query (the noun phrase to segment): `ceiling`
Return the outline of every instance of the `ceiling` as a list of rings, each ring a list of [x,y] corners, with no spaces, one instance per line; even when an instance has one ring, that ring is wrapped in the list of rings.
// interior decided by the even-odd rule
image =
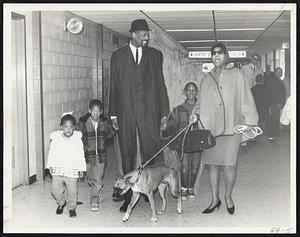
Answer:
[[[129,31],[132,20],[143,18],[147,20],[149,27],[153,29],[158,27],[164,31],[172,38],[176,41],[186,50],[190,51],[209,50],[210,46],[215,42],[215,37],[226,45],[228,49],[235,50],[242,50],[255,51],[261,54],[268,53],[275,49],[280,48],[283,42],[290,42],[290,11],[286,11],[278,10],[274,11],[260,10],[251,10],[247,11],[243,10],[190,10],[186,11],[170,10],[159,11],[131,10],[85,10],[83,11],[71,11],[75,14],[105,26],[115,31],[125,35],[130,36]],[[216,35],[214,31],[214,23],[215,21]]]

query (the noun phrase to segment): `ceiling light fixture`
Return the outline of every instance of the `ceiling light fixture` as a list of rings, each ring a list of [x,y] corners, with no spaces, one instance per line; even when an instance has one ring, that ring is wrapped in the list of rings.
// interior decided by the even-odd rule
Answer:
[[[184,40],[182,41],[177,41],[180,43],[195,43],[199,42],[200,43],[204,43],[215,42],[215,40]],[[256,40],[246,40],[242,39],[240,40],[236,40],[230,39],[232,40],[219,40],[217,41],[226,42],[253,42]]]
[[[188,47],[185,48],[189,49],[209,49],[212,47],[208,46],[192,46]],[[246,48],[249,46],[225,46],[228,48],[238,48],[238,49],[242,48]]]
[[[215,30],[211,29],[169,29],[171,30],[166,30],[164,31],[171,32],[212,32]],[[222,31],[261,31],[266,29],[264,28],[230,28],[226,29],[216,29],[216,30],[221,32]]]

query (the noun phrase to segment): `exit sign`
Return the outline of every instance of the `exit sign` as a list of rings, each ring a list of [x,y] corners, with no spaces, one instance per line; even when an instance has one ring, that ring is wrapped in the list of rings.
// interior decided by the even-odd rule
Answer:
[[[211,52],[209,51],[190,51],[189,54],[189,58],[211,58]],[[246,51],[228,51],[229,57],[230,58],[246,58]]]

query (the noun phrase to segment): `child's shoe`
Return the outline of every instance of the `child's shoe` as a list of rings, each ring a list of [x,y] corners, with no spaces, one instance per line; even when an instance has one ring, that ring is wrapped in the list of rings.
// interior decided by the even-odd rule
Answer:
[[[91,210],[92,211],[99,211],[99,204],[97,203],[92,203]]]
[[[192,198],[191,199],[195,197],[195,194],[193,188],[189,188],[188,193],[188,198]]]
[[[72,219],[73,218],[77,216],[75,209],[73,209],[69,211],[69,215]]]
[[[59,215],[63,213],[63,210],[66,205],[66,200],[65,202],[62,206],[58,206],[56,210],[56,214]]]
[[[182,186],[181,191],[181,199],[185,201],[186,199],[187,201],[188,193],[188,189],[187,188],[183,188]]]

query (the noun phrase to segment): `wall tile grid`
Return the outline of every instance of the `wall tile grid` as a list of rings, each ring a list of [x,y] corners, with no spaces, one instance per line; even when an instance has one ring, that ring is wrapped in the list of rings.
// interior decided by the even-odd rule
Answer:
[[[42,56],[43,92],[44,124],[45,150],[45,160],[47,160],[47,154],[49,147],[49,136],[52,131],[58,130],[61,116],[63,112],[74,111],[74,115],[77,119],[88,111],[88,104],[93,95],[93,72],[97,66],[93,62],[96,58],[97,25],[94,23],[85,19],[82,19],[84,23],[84,30],[80,34],[76,35],[64,30],[64,21],[75,16],[71,13],[67,12],[46,11],[42,13],[41,21],[42,25]]]
[[[98,58],[98,98],[100,98],[104,101],[105,112],[107,112],[108,94],[109,87],[110,69],[110,59],[113,52],[115,50],[119,47],[127,43],[128,43],[128,37],[127,37],[112,30],[104,26],[101,26],[102,30],[98,33],[102,34],[103,44],[103,50],[100,46],[102,53]],[[114,44],[113,40],[113,36],[116,36],[118,39],[118,44]]]

